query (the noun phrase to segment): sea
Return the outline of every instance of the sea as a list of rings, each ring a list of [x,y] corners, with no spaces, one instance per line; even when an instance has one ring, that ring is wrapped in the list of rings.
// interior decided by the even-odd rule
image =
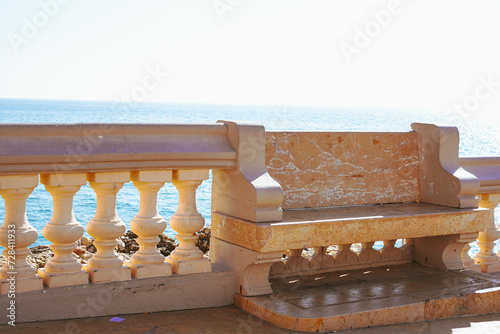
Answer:
[[[411,131],[410,125],[415,122],[456,126],[460,133],[459,156],[500,156],[500,125],[484,119],[473,114],[454,114],[448,111],[398,110],[272,105],[240,105],[184,104],[141,102],[91,101],[17,99],[0,99],[0,123],[95,123],[99,122],[114,123],[203,123],[212,124],[219,120],[234,120],[259,122],[265,126],[266,130],[337,131]],[[30,223],[39,233],[37,241],[33,245],[51,244],[42,236],[42,228],[52,217],[52,198],[40,183],[27,200],[27,216]],[[126,183],[117,195],[117,213],[129,228],[129,221],[137,214],[139,206],[139,193],[132,183]],[[74,213],[77,220],[84,226],[94,216],[96,204],[94,191],[86,184],[74,197]],[[177,210],[178,192],[172,184],[166,184],[158,194],[158,211],[167,221]],[[211,178],[202,184],[197,191],[197,208],[204,218],[206,225],[210,224]],[[0,217],[4,217],[5,208],[3,201],[0,201]],[[176,233],[168,226],[165,233],[173,238]],[[475,254],[478,250],[477,245],[473,244],[470,253]],[[500,207],[496,211],[497,225],[500,219]],[[381,247],[381,243],[377,243],[376,248]],[[495,249],[499,249],[499,240]]]

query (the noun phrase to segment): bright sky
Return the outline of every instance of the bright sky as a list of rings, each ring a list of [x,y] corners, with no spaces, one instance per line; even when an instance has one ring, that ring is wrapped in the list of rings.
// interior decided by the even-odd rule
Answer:
[[[456,111],[475,115],[500,114],[500,2],[495,0],[453,1],[408,1],[214,0],[187,1],[149,0],[138,1],[124,0],[39,0],[0,0],[0,98],[29,98],[119,100],[126,94],[132,99],[175,102],[246,104],[318,105],[340,107],[383,108],[445,112],[458,104]]]

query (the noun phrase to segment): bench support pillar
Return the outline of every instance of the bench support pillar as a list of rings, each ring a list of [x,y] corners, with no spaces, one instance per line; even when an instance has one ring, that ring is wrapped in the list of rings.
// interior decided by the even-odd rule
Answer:
[[[479,232],[475,232],[471,233],[467,233],[441,236],[436,236],[413,239],[412,243],[414,247],[414,259],[421,264],[445,270],[453,270],[464,269],[464,267],[461,255],[463,247],[467,244],[476,240]]]
[[[210,252],[210,258],[213,263],[220,263],[234,270],[237,275],[238,291],[241,295],[248,296],[253,296],[269,294],[273,292],[269,283],[269,274],[270,268],[273,263],[277,262],[282,258],[283,252],[277,252],[261,253],[244,248],[227,242],[214,237],[210,240],[211,245]]]

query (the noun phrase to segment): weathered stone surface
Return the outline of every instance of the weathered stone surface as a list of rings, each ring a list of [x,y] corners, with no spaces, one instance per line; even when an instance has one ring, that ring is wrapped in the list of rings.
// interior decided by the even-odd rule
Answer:
[[[419,162],[417,136],[415,132],[400,133],[318,132],[267,132],[266,161],[269,174],[282,186],[284,194],[283,209],[336,206],[383,203],[411,202],[419,200]]]
[[[111,333],[109,329],[93,332],[89,326],[89,321],[99,321],[95,317],[116,315],[128,319],[126,314],[130,314],[217,307],[233,304],[236,291],[236,274],[231,270],[221,265],[215,264],[211,273],[201,273],[181,276],[177,275],[120,281],[114,279],[111,283],[97,284],[88,284],[65,287],[50,288],[33,292],[16,294],[16,329],[20,323],[27,322],[65,319],[62,330],[53,330],[54,333],[65,332],[64,326],[68,328],[77,328],[66,326],[73,321],[68,319],[93,317],[83,323],[81,333]],[[117,329],[122,333],[141,333],[141,327],[130,330]],[[19,333],[46,333],[38,328],[33,330],[20,330]],[[9,300],[7,295],[0,295],[0,305],[7,305]],[[9,321],[9,317],[1,316],[0,324],[5,324]],[[199,322],[197,327],[204,326],[204,322]],[[75,333],[73,329],[68,333]]]
[[[283,251],[287,249],[298,249],[339,244],[346,244],[404,238],[413,238],[475,232],[484,228],[489,215],[489,209],[458,209],[423,203],[409,203],[366,206],[327,208],[285,211],[283,221],[257,224],[216,213],[212,213],[212,236],[251,250],[263,252]]]

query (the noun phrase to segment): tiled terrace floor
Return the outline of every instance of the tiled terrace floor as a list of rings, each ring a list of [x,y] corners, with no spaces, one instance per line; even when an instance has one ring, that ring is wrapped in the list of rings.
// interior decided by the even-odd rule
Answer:
[[[348,329],[340,332],[345,334],[380,333],[496,333],[500,333],[500,274],[488,275],[465,271],[459,272],[445,272],[413,264],[383,268],[282,279],[275,279],[273,283],[274,295],[270,297],[255,297],[249,298],[254,305],[266,305],[271,309],[283,313],[292,311],[292,316],[312,316],[316,318],[341,317],[360,315],[353,324],[359,325],[368,319],[375,323],[392,312],[396,320],[402,316],[409,317],[409,323],[395,325],[356,329]],[[50,333],[54,334],[119,333],[216,334],[220,333],[271,334],[302,333],[298,330],[279,328],[234,306],[217,308],[129,315],[118,316],[125,319],[121,322],[110,321],[111,316],[93,318],[17,324],[15,328],[7,325],[0,325],[0,333]],[[488,315],[463,317],[441,320],[430,320],[434,317],[445,317],[458,315],[475,310],[484,313],[497,313]]]
[[[170,334],[282,334],[303,333],[279,328],[257,318],[234,306],[218,308],[165,312],[150,314],[138,314],[121,316],[126,319],[120,323],[108,321],[113,317],[103,317],[83,319],[54,321],[18,324],[15,328],[7,325],[0,325],[0,333],[5,334],[18,333],[39,334],[123,334],[128,333],[151,334],[155,333]],[[338,332],[344,334],[425,334],[429,333],[438,334],[458,333],[477,334],[500,334],[500,314],[474,316],[451,319],[429,321],[406,324],[347,330]]]
[[[273,324],[293,330],[315,332],[367,327],[398,323],[406,323],[478,314],[500,312],[500,276],[478,273],[466,270],[458,271],[442,271],[413,263],[404,265],[302,276],[271,280],[273,291],[272,296],[246,297],[236,296],[236,305],[249,312],[260,317]]]

